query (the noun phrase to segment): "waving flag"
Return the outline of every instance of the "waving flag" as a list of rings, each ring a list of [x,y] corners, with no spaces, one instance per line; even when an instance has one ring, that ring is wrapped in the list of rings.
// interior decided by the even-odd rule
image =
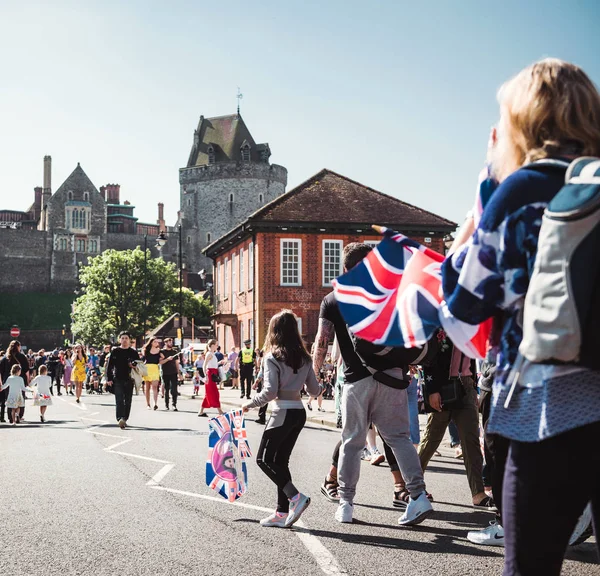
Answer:
[[[342,314],[350,329],[356,336],[377,344],[409,348],[423,345],[440,325],[438,315],[440,301],[439,290],[441,283],[440,265],[444,257],[399,233],[383,228],[378,228],[384,235],[383,240],[368,255],[363,261],[334,282],[334,291]]]
[[[206,463],[206,482],[209,487],[225,498],[232,502],[236,500],[246,493],[248,488],[246,460],[252,455],[247,441],[247,434],[242,410],[236,410],[218,416],[209,420],[209,448]]]
[[[385,228],[373,227],[384,234],[383,240],[368,255],[364,260],[333,283],[335,295],[341,312],[351,331],[358,337],[373,343],[387,346],[411,348],[421,346],[426,343],[441,324],[440,313],[442,306],[440,269],[444,256],[400,234]],[[484,358],[489,325],[474,326],[468,336],[467,355]],[[457,346],[463,351],[463,346],[457,342]]]

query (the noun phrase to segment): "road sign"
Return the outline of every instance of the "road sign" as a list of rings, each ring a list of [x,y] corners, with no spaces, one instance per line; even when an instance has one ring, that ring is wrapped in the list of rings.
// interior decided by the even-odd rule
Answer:
[[[10,331],[10,333],[11,337],[16,338],[20,335],[20,329],[17,327],[12,327]]]

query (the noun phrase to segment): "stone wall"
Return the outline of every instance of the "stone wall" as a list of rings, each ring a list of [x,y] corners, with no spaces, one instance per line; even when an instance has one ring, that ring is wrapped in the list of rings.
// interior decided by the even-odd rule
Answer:
[[[13,292],[18,291],[48,291],[50,287],[51,258],[52,250],[52,236],[48,232],[33,230],[24,231],[22,230],[0,229],[0,292],[7,291]]]

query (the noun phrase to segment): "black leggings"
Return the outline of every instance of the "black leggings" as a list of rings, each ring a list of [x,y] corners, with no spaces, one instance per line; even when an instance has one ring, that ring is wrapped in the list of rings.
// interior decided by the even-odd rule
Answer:
[[[277,511],[286,514],[289,510],[289,499],[299,493],[292,483],[289,468],[289,459],[299,435],[306,421],[306,411],[302,409],[285,409],[274,412],[271,417],[263,434],[256,461],[261,470],[277,485],[278,500]]]
[[[504,576],[559,576],[570,537],[586,505],[591,501],[597,544],[599,548],[600,506],[600,422],[596,422],[538,442],[530,443],[511,441],[508,459],[504,476],[502,517],[505,536],[505,559]],[[550,505],[556,498],[556,477],[566,489],[557,507]]]

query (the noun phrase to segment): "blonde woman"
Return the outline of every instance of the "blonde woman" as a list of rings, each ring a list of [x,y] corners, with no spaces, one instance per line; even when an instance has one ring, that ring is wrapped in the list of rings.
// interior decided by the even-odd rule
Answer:
[[[87,357],[83,345],[78,344],[74,347],[73,368],[71,375],[71,380],[75,388],[76,403],[80,404],[80,396],[81,398],[83,384],[86,379],[86,373]]]
[[[586,74],[577,66],[555,59],[545,59],[526,68],[502,87],[499,94],[500,114],[496,141],[492,154],[492,173],[500,183],[485,208],[473,237],[444,263],[445,328],[452,341],[459,347],[468,328],[500,313],[497,365],[487,431],[507,442],[504,452],[495,455],[500,480],[493,487],[494,498],[502,514],[503,537],[506,550],[504,576],[558,576],[571,535],[588,502],[592,500],[595,525],[600,526],[600,414],[600,371],[575,365],[524,364],[519,382],[511,395],[508,377],[515,362],[523,335],[521,318],[538,247],[540,224],[545,207],[564,185],[566,169],[571,161],[580,156],[600,156],[600,94]],[[567,489],[557,508],[548,504],[556,500],[556,477]],[[506,465],[498,465],[506,457]]]
[[[142,355],[147,368],[147,376],[144,377],[145,385],[144,389],[148,409],[151,409],[150,399],[151,389],[154,397],[154,410],[158,409],[157,400],[158,402],[158,389],[160,378],[159,362],[161,357],[161,343],[157,338],[153,337],[146,343],[142,351]]]

